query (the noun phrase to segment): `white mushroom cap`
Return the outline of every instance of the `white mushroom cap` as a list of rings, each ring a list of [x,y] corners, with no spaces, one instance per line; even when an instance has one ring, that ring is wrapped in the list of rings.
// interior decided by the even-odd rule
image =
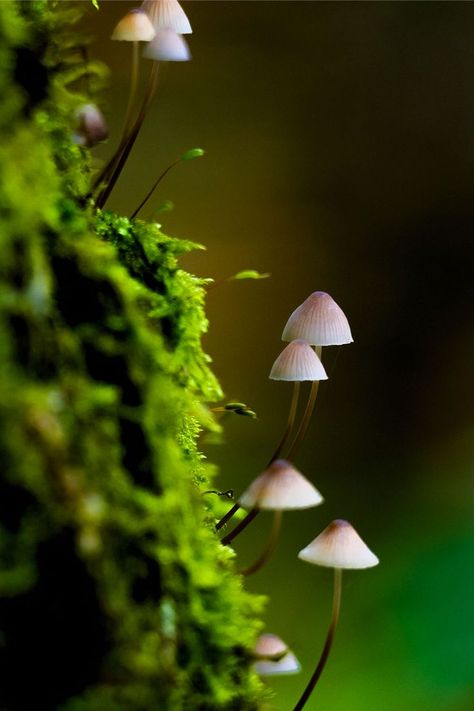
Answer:
[[[183,37],[170,28],[158,31],[154,39],[147,45],[143,54],[146,57],[158,61],[174,61],[179,62],[191,60],[191,55],[187,44]]]
[[[257,673],[261,675],[272,675],[294,673],[300,671],[300,665],[294,654],[290,651],[285,643],[278,637],[272,634],[263,634],[257,641],[255,652],[255,657],[263,657],[254,664],[254,668]],[[267,658],[272,656],[277,657],[283,655],[280,659],[274,660]]]
[[[140,8],[147,13],[156,31],[168,28],[179,34],[188,34],[192,33],[192,29],[188,19],[178,0],[144,0]]]
[[[108,128],[104,116],[98,107],[93,104],[83,104],[78,110],[76,114],[78,125],[77,131],[74,137],[75,142],[79,145],[91,147],[104,140],[108,137]]]
[[[346,344],[353,342],[350,326],[344,313],[328,293],[317,291],[311,294],[290,316],[282,334],[282,341],[291,341],[298,338],[305,339],[310,345],[325,346]]]
[[[259,476],[253,482],[239,499],[239,504],[246,509],[253,509],[256,505],[259,509],[270,510],[282,510],[303,509],[312,507],[322,503],[323,499],[320,493],[291,463],[281,459],[275,461]]]
[[[111,40],[139,42],[138,41],[150,42],[154,37],[156,32],[147,14],[142,9],[134,9],[127,13],[119,22],[116,26],[111,36]]]
[[[375,566],[379,563],[379,559],[371,551],[360,537],[351,524],[344,520],[338,519],[327,526],[322,533],[297,554],[299,558],[308,562],[322,566],[346,569],[363,569]]]
[[[282,351],[275,361],[270,372],[269,378],[274,380],[293,381],[315,381],[326,380],[328,377],[320,360],[308,342],[302,339],[295,339]]]

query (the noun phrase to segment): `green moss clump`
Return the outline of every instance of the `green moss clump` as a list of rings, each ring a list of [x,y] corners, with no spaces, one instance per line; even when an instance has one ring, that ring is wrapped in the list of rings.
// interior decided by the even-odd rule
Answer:
[[[198,432],[212,421],[203,403],[221,396],[200,342],[206,327],[203,282],[179,268],[178,256],[196,245],[164,236],[157,225],[131,221],[108,212],[96,213],[86,200],[90,182],[89,155],[72,141],[76,110],[86,100],[79,91],[85,70],[100,84],[104,71],[93,65],[85,66],[72,24],[84,7],[76,3],[18,2],[0,2],[0,84],[4,99],[0,108],[0,455],[0,667],[0,707],[14,711],[27,708],[62,709],[69,711],[178,709],[259,709],[263,700],[262,686],[251,670],[250,652],[258,630],[262,600],[246,593],[234,571],[231,552],[218,544],[197,486],[207,478],[206,466],[196,444]]]

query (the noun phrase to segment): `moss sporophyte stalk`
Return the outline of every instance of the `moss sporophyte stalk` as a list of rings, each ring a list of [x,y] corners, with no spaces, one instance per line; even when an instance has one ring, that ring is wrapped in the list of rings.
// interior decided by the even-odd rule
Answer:
[[[191,149],[163,170],[129,218],[105,208],[118,179],[127,180],[126,165],[158,90],[159,67],[163,61],[189,61],[191,54],[183,35],[192,33],[189,21],[177,0],[147,0],[109,30],[130,63],[131,87],[124,99],[122,135],[111,137],[110,159],[99,170],[91,151],[107,137],[106,119],[95,103],[102,101],[106,71],[90,54],[76,25],[88,8],[88,3],[7,0],[0,3],[0,81],[3,99],[0,111],[0,463],[0,707],[12,711],[39,708],[67,711],[256,711],[267,707],[268,692],[260,676],[300,670],[294,652],[273,634],[262,634],[263,597],[246,592],[230,543],[266,508],[275,511],[273,531],[259,558],[242,572],[249,576],[268,562],[277,540],[283,510],[306,508],[323,503],[320,493],[294,466],[315,405],[318,382],[328,377],[319,359],[321,348],[352,341],[346,317],[327,293],[315,292],[291,316],[282,338],[290,342],[273,366],[270,378],[294,382],[287,425],[276,449],[269,445],[265,469],[219,522],[213,512],[234,494],[220,489],[198,446],[202,431],[219,431],[221,415],[256,417],[252,407],[240,402],[226,402],[200,343],[208,325],[204,307],[207,292],[219,283],[193,276],[180,267],[180,256],[200,245],[167,236],[158,224],[137,217],[172,167],[202,155],[202,149]],[[299,557],[336,568],[335,599],[329,633],[318,665],[295,709],[303,708],[327,660],[339,612],[341,569],[373,566],[377,560],[346,521],[332,523]],[[241,507],[249,511],[245,518],[219,541],[218,533]],[[263,279],[269,275],[246,269],[223,281]],[[301,414],[298,396],[306,380],[310,382],[307,406]],[[142,71],[149,73],[142,96],[139,89]],[[141,44],[150,62],[140,62]]]

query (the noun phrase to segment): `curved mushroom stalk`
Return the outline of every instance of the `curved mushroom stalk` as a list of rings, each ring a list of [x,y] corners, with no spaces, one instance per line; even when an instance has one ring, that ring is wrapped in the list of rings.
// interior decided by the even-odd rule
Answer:
[[[329,524],[326,529],[298,554],[299,558],[316,565],[334,568],[334,586],[332,612],[331,619],[323,649],[314,672],[296,705],[293,711],[301,711],[312,693],[325,667],[332,645],[339,617],[342,591],[342,569],[363,569],[375,566],[380,562],[376,555],[370,550],[348,521],[338,519]]]

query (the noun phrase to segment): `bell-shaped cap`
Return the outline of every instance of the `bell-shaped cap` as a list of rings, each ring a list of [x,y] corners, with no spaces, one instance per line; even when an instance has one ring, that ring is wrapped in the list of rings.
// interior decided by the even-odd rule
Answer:
[[[108,129],[107,124],[103,115],[99,108],[93,104],[84,104],[78,110],[76,115],[77,119],[77,130],[74,137],[75,142],[79,145],[84,146],[91,147],[108,138]]]
[[[315,381],[326,380],[328,377],[324,368],[319,358],[308,342],[302,339],[295,339],[284,349],[274,362],[270,373],[269,378],[274,380],[293,381]]]
[[[255,671],[261,675],[272,675],[294,673],[300,671],[300,665],[294,654],[290,651],[285,643],[277,636],[273,634],[263,634],[258,638],[255,648],[254,653],[257,660],[254,665]]]
[[[321,346],[341,345],[353,342],[350,326],[344,313],[330,295],[325,292],[317,291],[311,294],[290,316],[282,334],[282,341],[291,341],[298,338],[306,340],[310,345]]]
[[[148,43],[143,54],[148,58],[157,61],[170,61],[179,62],[188,61],[192,58],[187,44],[183,37],[171,29],[159,30],[152,41]]]
[[[375,566],[380,562],[360,537],[351,524],[344,520],[338,519],[329,524],[324,531],[307,546],[298,553],[298,558],[320,566],[345,569],[363,569]]]
[[[148,42],[154,38],[156,32],[152,23],[147,14],[141,9],[133,9],[126,14],[119,22],[116,26],[111,36],[112,40],[137,42],[141,41]]]
[[[323,498],[320,493],[290,462],[281,459],[272,462],[268,468],[254,480],[249,487],[239,499],[239,503],[243,508],[250,509],[255,507],[266,510],[282,510],[303,509],[322,504]]]
[[[179,34],[188,34],[192,33],[192,29],[188,19],[178,0],[144,0],[141,6],[142,10],[147,13],[156,31],[168,28]]]

